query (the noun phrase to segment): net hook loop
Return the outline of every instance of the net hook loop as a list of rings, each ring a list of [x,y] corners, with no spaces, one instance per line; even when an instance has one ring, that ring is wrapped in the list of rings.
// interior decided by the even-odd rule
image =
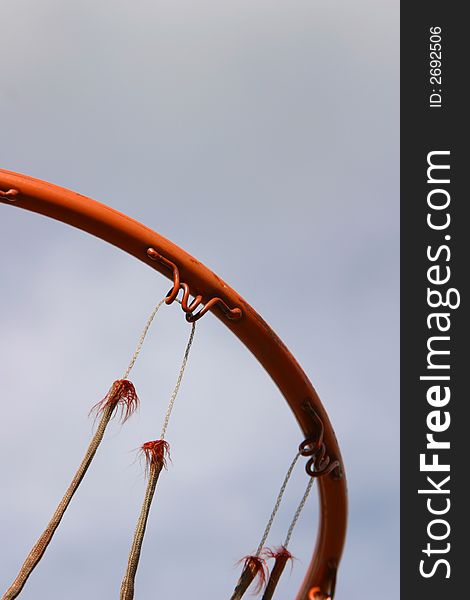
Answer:
[[[323,440],[324,436],[324,425],[322,420],[316,412],[308,399],[303,402],[303,408],[309,412],[314,419],[317,425],[317,431],[308,436],[299,446],[299,453],[305,457],[310,457],[305,467],[307,474],[311,477],[318,478],[333,473],[334,479],[340,479],[342,475],[339,459],[332,461],[325,444]]]
[[[175,301],[180,290],[183,290],[183,295],[180,303],[184,312],[186,313],[186,320],[191,323],[197,321],[213,307],[218,305],[226,317],[230,320],[238,321],[242,316],[242,311],[239,307],[231,308],[219,297],[214,297],[208,300],[197,313],[193,312],[202,304],[203,297],[199,294],[195,296],[193,300],[189,302],[191,293],[188,285],[181,281],[178,267],[171,261],[159,253],[153,247],[147,248],[147,254],[150,259],[159,263],[172,271],[173,279],[173,286],[165,298],[165,303],[169,305]]]
[[[11,188],[6,191],[0,190],[0,196],[6,198],[11,201],[16,201],[16,197],[20,194],[19,190],[12,188]]]

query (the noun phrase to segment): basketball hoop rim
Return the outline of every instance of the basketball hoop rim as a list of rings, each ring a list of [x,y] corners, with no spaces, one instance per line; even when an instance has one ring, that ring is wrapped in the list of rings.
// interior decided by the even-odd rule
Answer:
[[[320,435],[319,420],[323,426],[323,441],[331,461],[339,461],[339,468],[318,478],[320,505],[320,520],[313,557],[295,600],[308,600],[312,589],[317,588],[326,595],[333,595],[336,571],[343,551],[347,524],[347,494],[345,473],[340,451],[334,432],[326,411],[309,379],[288,349],[264,320],[240,295],[209,269],[175,244],[139,222],[103,204],[70,190],[24,175],[0,169],[0,202],[41,214],[87,232],[123,250],[175,282],[174,271],[166,262],[177,266],[180,281],[184,282],[193,297],[201,296],[202,303],[238,337],[264,367],[278,387],[291,408],[305,437],[314,439]],[[226,308],[241,310],[241,317],[232,318]],[[150,249],[165,260],[156,260]]]

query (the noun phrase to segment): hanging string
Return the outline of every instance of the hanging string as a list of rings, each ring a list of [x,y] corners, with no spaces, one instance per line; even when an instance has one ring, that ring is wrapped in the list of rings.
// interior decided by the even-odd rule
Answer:
[[[146,460],[146,470],[148,477],[146,491],[134,534],[125,575],[122,581],[120,593],[120,600],[133,600],[134,596],[135,578],[137,571],[144,537],[151,505],[160,473],[166,466],[167,458],[169,458],[169,443],[164,439],[177,395],[179,391],[193,341],[195,332],[196,322],[193,322],[176,383],[170,398],[162,427],[160,439],[144,443],[141,450]]]
[[[176,398],[178,394],[188,359],[190,350],[193,342],[195,331],[195,321],[192,325],[190,335],[185,351],[184,355],[179,372],[178,377],[169,402],[165,416],[164,421],[161,432],[160,438],[164,440],[169,422]]]
[[[266,549],[266,557],[269,559],[274,557],[275,562],[268,579],[264,592],[262,600],[271,600],[281,576],[287,563],[288,562],[293,560],[291,553],[283,546],[274,550]]]
[[[243,570],[230,600],[240,600],[243,596],[255,578],[259,579],[253,593],[258,594],[266,582],[267,576],[267,567],[265,559],[262,555],[264,546],[279,508],[288,483],[298,459],[300,455],[298,451],[288,469],[280,489],[273,509],[266,526],[260,542],[254,555],[248,555],[239,562],[243,562]]]
[[[265,544],[272,526],[274,519],[279,508],[286,488],[289,480],[291,476],[296,463],[300,455],[299,451],[295,456],[287,472],[284,480],[277,497],[276,502],[267,524],[261,540],[256,552],[256,556],[259,556]]]
[[[274,550],[267,549],[265,553],[267,558],[274,558],[275,562],[270,574],[262,599],[263,600],[271,600],[287,562],[292,561],[293,557],[287,548],[298,520],[307,500],[313,485],[315,479],[311,476],[303,496],[296,510],[288,530],[286,537],[282,546]]]
[[[139,355],[151,324],[154,318],[165,299],[162,299],[156,306],[148,318],[130,362],[121,379],[115,381],[104,398],[92,408],[90,412],[96,412],[96,418],[100,417],[99,423],[86,451],[85,455],[68,488],[58,505],[50,521],[25,560],[16,578],[2,597],[2,600],[14,600],[20,593],[32,572],[42,558],[70,503],[88,469],[103,438],[107,425],[120,408],[120,419],[123,424],[138,407],[139,401],[134,385],[127,378]]]
[[[144,498],[135,531],[133,541],[129,555],[127,569],[121,585],[120,596],[121,600],[129,600],[134,598],[135,577],[139,562],[143,540],[148,520],[151,505],[160,473],[162,469],[166,464],[166,457],[168,453],[168,444],[162,440],[158,440],[154,442],[148,442],[142,446],[142,450],[146,453],[147,465],[148,481]],[[156,447],[159,443],[160,448]]]
[[[298,506],[291,523],[283,545],[286,549],[291,539],[291,537],[294,529],[307,500],[315,480],[314,477],[310,478],[304,494]]]
[[[158,311],[162,305],[165,301],[166,297],[157,304],[149,316],[146,322],[133,355],[130,361],[128,366],[123,375],[122,379],[127,379],[128,376],[133,368],[142,348],[149,329]]]

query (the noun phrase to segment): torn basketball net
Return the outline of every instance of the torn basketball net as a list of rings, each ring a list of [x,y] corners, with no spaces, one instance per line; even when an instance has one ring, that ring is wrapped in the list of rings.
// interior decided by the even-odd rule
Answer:
[[[193,342],[197,321],[209,311],[219,318],[251,351],[266,369],[280,389],[291,408],[303,432],[302,441],[287,471],[260,541],[255,551],[240,559],[241,573],[229,600],[239,600],[249,591],[262,595],[262,600],[272,599],[287,565],[294,560],[288,548],[294,530],[314,483],[318,481],[320,500],[320,522],[315,551],[296,600],[332,600],[335,592],[336,574],[344,543],[347,511],[345,477],[337,441],[327,415],[311,383],[294,358],[272,330],[245,300],[206,267],[172,243],[132,219],[92,200],[59,187],[21,175],[0,170],[0,203],[40,213],[89,232],[125,250],[172,280],[173,286],[167,295],[155,307],[149,316],[127,368],[111,385],[108,392],[90,411],[95,420],[95,431],[84,457],[49,522],[23,563],[15,579],[1,599],[12,600],[19,595],[29,577],[43,556],[93,459],[113,418],[125,424],[139,406],[139,399],[134,384],[129,378],[154,318],[163,304],[179,303],[190,326],[190,332],[175,385],[170,397],[158,438],[142,442],[140,451],[146,475],[146,487],[121,585],[120,600],[132,600],[144,536],[159,477],[170,464],[170,446],[166,438],[167,430]],[[300,458],[306,458],[307,484],[284,538],[269,546],[269,536],[291,476]]]

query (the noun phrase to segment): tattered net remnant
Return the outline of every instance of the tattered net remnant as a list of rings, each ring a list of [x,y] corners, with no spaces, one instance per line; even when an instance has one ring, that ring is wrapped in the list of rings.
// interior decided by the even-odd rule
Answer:
[[[106,395],[102,400],[92,407],[90,414],[95,413],[97,417],[104,412],[107,408],[120,409],[120,421],[123,423],[127,421],[134,412],[138,409],[139,403],[139,399],[133,383],[125,378],[114,382]]]

